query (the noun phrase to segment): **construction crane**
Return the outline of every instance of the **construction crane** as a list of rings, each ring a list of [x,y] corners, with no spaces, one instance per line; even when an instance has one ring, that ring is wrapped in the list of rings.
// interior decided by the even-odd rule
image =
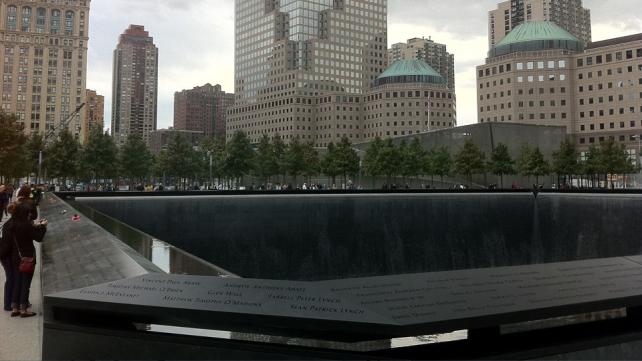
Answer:
[[[87,103],[81,103],[76,109],[76,110],[63,120],[62,120],[58,126],[51,129],[46,132],[44,138],[44,143],[46,147],[48,140],[55,138],[58,134],[61,129],[67,128],[72,120],[79,114],[86,104]],[[39,151],[38,168],[38,172],[36,180],[39,182],[42,172],[43,156],[43,152],[42,150]]]
[[[52,129],[51,129],[46,133],[44,138],[45,142],[49,139],[56,136],[60,130],[68,127],[71,120],[77,116],[87,103],[83,103],[78,106],[74,112],[69,115],[66,119],[62,120],[58,126]]]

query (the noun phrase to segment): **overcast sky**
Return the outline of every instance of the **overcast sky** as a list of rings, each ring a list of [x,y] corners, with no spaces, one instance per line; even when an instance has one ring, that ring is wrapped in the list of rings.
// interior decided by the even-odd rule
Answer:
[[[120,34],[131,24],[145,25],[160,51],[159,66],[158,128],[166,128],[173,125],[173,92],[209,83],[222,85],[225,91],[233,93],[234,69],[234,25],[233,0],[93,0],[91,6],[88,75],[88,88],[96,90],[105,97],[105,128],[111,128],[112,62],[113,52]],[[476,122],[476,103],[475,66],[483,64],[487,50],[487,12],[495,7],[499,0],[389,0],[389,12],[388,35],[389,44],[404,42],[411,37],[429,37],[438,42],[447,44],[449,52],[454,53],[456,64],[456,90],[458,98],[458,123],[462,125]],[[592,10],[593,36],[594,41],[638,33],[642,33],[642,10],[639,0],[584,0],[584,5]]]

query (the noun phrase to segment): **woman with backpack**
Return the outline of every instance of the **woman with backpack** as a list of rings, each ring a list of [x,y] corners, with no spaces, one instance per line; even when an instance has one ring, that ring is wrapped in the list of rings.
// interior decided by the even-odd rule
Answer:
[[[34,224],[33,219],[34,206],[26,202],[16,204],[13,210],[11,219],[3,231],[3,244],[13,241],[14,246],[12,250],[9,262],[9,266],[13,268],[8,272],[13,274],[13,288],[11,292],[11,316],[25,318],[37,315],[30,311],[29,296],[30,288],[35,270],[36,260],[36,251],[33,241],[42,242],[48,222],[45,220],[41,220]],[[8,237],[10,238],[5,237],[4,232],[9,232]]]

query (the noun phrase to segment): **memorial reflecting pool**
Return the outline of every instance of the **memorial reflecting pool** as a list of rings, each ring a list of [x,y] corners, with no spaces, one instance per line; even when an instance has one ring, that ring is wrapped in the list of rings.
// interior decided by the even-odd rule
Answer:
[[[538,198],[525,194],[433,194],[335,195],[274,195],[252,196],[93,198],[78,198],[77,204],[103,213],[151,236],[152,242],[141,242],[133,247],[150,259],[154,255],[178,251],[164,249],[160,243],[153,247],[153,241],[164,241],[221,268],[222,272],[248,278],[303,280],[307,281],[466,269],[522,265],[625,256],[641,253],[642,222],[637,221],[642,209],[642,195],[587,195],[541,194]],[[185,270],[185,258],[175,256],[173,264],[163,266],[176,273],[203,274]]]

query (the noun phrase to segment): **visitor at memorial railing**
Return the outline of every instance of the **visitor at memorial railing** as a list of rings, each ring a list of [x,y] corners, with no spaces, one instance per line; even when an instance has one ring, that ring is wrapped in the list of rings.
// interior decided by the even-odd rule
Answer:
[[[11,294],[11,316],[25,318],[36,316],[36,313],[30,311],[29,295],[32,280],[34,275],[36,263],[36,250],[33,241],[42,242],[45,234],[48,221],[43,219],[34,222],[33,205],[28,202],[15,203],[10,222],[9,227],[3,230],[3,243],[7,242],[4,233],[8,232],[7,238],[14,241],[14,246],[11,252],[11,256],[10,264],[13,268],[10,272],[14,276],[13,287]]]
[[[6,188],[5,193],[8,199],[7,207],[5,209],[7,216],[9,215],[8,212],[8,206],[12,201],[14,192],[14,188],[12,184],[6,184],[5,186]]]
[[[12,296],[16,275],[13,269],[18,269],[14,265],[12,254],[13,244],[11,233],[8,231],[12,223],[12,219],[9,219],[3,226],[0,233],[1,234],[0,241],[0,262],[5,273],[4,295],[3,306],[3,311],[12,311]],[[7,216],[15,209],[15,205],[7,206]]]
[[[0,185],[0,222],[4,216],[8,216],[7,209],[7,208],[9,204],[11,195],[7,191],[7,187],[4,185]]]
[[[31,217],[32,217],[31,221],[35,221],[38,217],[38,211],[33,199],[32,198],[33,194],[31,188],[28,186],[22,186],[17,193],[16,206],[24,203],[31,207]]]

